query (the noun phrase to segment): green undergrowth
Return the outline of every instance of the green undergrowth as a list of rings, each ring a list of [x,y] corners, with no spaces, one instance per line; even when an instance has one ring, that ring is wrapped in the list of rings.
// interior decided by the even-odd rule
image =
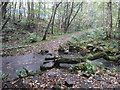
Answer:
[[[69,68],[69,70],[74,71],[79,70],[83,73],[87,73],[91,74],[96,72],[98,68],[99,65],[100,67],[101,63],[100,63],[97,65],[92,64],[91,61],[87,60],[84,62],[85,63],[75,65]]]
[[[89,52],[90,53],[94,54],[100,52],[104,52],[109,56],[115,56],[120,54],[119,47],[120,49],[119,42],[120,44],[120,40],[116,39],[117,38],[106,39],[106,35],[104,31],[101,29],[96,29],[91,32],[89,34],[88,32],[84,34],[83,34],[80,36],[73,36],[71,40],[67,41],[66,45],[70,50],[73,46],[73,49],[78,49],[77,52],[80,52],[82,55],[82,53],[86,53],[86,56]]]
[[[108,70],[118,72],[120,72],[119,68],[117,67],[110,69],[112,68],[107,67],[104,65],[102,65],[104,64],[100,62],[94,63],[93,63],[89,60],[85,59],[87,60],[83,63],[74,65],[68,69],[73,72],[74,71],[80,71],[81,74],[92,75],[90,74],[95,74],[97,70],[102,70],[107,71]]]
[[[33,38],[34,42],[30,42],[29,39],[31,38],[28,38],[28,42],[23,42],[24,44],[35,45],[35,46],[38,45],[50,42],[59,38],[63,37],[67,35],[71,35],[71,33],[61,33],[63,34],[58,34],[48,35],[47,39],[44,41],[42,41],[42,37],[40,37],[36,39],[34,34],[34,36],[33,37],[35,38]],[[75,31],[75,33],[76,33],[76,32]],[[26,40],[25,39],[25,41],[26,41]]]
[[[20,78],[24,78],[25,77],[34,75],[38,73],[37,71],[31,71],[27,70],[24,66],[23,69],[19,70],[16,71],[16,73],[19,79]]]
[[[80,58],[79,56],[80,60],[83,60],[83,63],[82,64],[78,64],[71,67],[69,69],[72,71],[80,70],[82,73],[86,73],[90,74],[95,73],[98,69],[109,70],[111,69],[105,66],[104,67],[102,63],[92,64],[93,63],[89,60],[96,60],[94,59],[104,58],[106,60],[111,61],[115,61],[117,63],[120,58],[120,50],[119,52],[120,46],[119,47],[120,40],[115,38],[115,36],[116,34],[118,38],[118,32],[113,34],[111,39],[106,39],[106,35],[105,31],[101,30],[103,29],[97,28],[99,29],[95,29],[91,32],[85,32],[87,33],[80,35],[82,36],[73,36],[71,40],[67,41],[67,42],[64,46],[60,46],[60,48],[58,49],[64,50],[68,49],[70,53],[71,52],[77,52],[77,53],[82,55]],[[119,71],[119,69],[118,68],[114,68],[111,70],[115,71]]]

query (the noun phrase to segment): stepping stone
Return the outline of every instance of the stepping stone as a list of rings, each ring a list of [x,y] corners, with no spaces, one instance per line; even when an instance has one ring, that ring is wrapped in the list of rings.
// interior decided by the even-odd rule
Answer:
[[[55,56],[53,56],[47,55],[45,58],[45,60],[54,60],[55,58]]]
[[[75,83],[74,82],[70,80],[66,80],[64,85],[66,85],[68,87],[72,87]]]
[[[66,64],[62,63],[61,62],[60,67],[67,68],[71,67],[72,66],[76,64]]]
[[[94,79],[98,81],[105,81],[100,77],[94,76]]]
[[[69,50],[67,50],[63,53],[65,54],[69,54]]]
[[[50,62],[45,64],[44,64],[41,66],[40,67],[41,71],[42,70],[52,69],[54,65],[54,62]]]

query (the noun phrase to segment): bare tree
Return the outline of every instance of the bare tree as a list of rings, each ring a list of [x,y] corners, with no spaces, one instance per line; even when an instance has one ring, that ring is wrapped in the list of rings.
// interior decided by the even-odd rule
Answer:
[[[47,33],[49,28],[52,21],[52,18],[55,17],[55,16],[57,9],[62,2],[58,2],[60,3],[56,4],[56,7],[54,11],[53,11],[48,24],[45,31],[44,35],[42,40],[46,40]],[[54,8],[54,7],[53,6],[53,8]]]
[[[120,1],[119,3],[118,14],[118,30],[120,30]]]
[[[111,38],[112,28],[112,0],[108,0],[110,1],[107,3],[108,14],[107,18],[108,16],[107,21],[107,38]]]
[[[59,5],[56,3],[55,4],[53,7],[53,13],[54,11],[52,18],[52,32],[51,32],[53,35],[54,31],[54,23],[55,19],[56,11]],[[60,3],[59,2],[59,4],[60,4]]]
[[[22,15],[21,10],[22,4],[21,0],[20,0],[19,5],[19,20],[23,19],[22,18]]]
[[[79,11],[83,3],[83,2],[80,3],[75,6],[78,6],[78,8],[73,16],[72,15],[72,14],[74,10],[74,2],[72,2],[71,9],[70,8],[70,13],[68,13],[69,9],[69,2],[67,2],[66,11],[66,15],[64,23],[64,30],[65,34],[68,30],[68,29],[72,22],[75,18]]]
[[[5,19],[6,17],[6,12],[7,12],[6,8],[9,2],[2,2],[1,13],[2,11],[2,19]]]
[[[32,22],[34,19],[34,2],[31,2],[31,13],[30,11],[31,17]]]

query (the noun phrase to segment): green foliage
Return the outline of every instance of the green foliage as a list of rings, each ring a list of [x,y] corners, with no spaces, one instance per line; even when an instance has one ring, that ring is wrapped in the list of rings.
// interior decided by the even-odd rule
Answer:
[[[118,72],[120,72],[120,68],[118,67],[114,68],[111,70]]]
[[[27,75],[27,73],[25,69],[20,69],[22,70],[17,70],[16,72],[19,77],[19,78],[24,77],[28,76]]]
[[[3,49],[10,48],[10,46],[4,45],[0,45],[0,49]]]
[[[55,33],[59,32],[59,28],[55,27],[53,29],[53,33]],[[48,30],[52,32],[52,28],[51,28]]]
[[[15,31],[16,29],[15,28],[11,26],[8,26],[4,28],[3,31]]]
[[[59,46],[58,52],[59,51],[65,51],[65,50],[64,46],[60,45]]]
[[[59,85],[54,85],[53,88],[55,90],[61,90],[61,86]]]
[[[112,35],[113,35],[114,38],[116,38],[120,39],[120,31],[114,31]]]
[[[75,41],[79,41],[79,37],[75,36],[74,36],[71,38]]]
[[[5,81],[7,80],[9,75],[7,74],[3,74],[1,71],[0,73],[0,80]]]
[[[78,64],[69,68],[71,71],[81,70],[81,72],[86,73],[87,73],[91,74],[96,72],[97,68],[98,67],[90,62],[92,61],[86,60],[86,62],[82,64]]]
[[[72,39],[68,41],[67,40],[67,44],[71,45],[75,45],[78,44],[78,38],[76,37],[72,37]]]
[[[112,61],[117,61],[119,59],[115,56],[106,56],[105,59]]]
[[[108,55],[104,52],[97,52],[99,53],[95,53],[91,54],[91,53],[85,56],[86,58],[87,59],[92,60],[102,58],[106,57]]]
[[[36,71],[28,71],[24,66],[23,69],[19,70],[16,70],[16,72],[19,78],[22,78],[27,76],[36,74],[38,72]]]
[[[27,24],[28,23],[27,20],[21,20],[20,25],[25,27]]]
[[[28,33],[28,35],[27,39],[22,42],[27,43],[33,43],[38,41],[39,38],[40,40],[40,36],[39,36],[35,33]]]

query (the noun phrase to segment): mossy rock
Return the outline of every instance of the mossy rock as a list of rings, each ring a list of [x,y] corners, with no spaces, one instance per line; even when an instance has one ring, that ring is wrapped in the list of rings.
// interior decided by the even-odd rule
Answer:
[[[42,51],[38,52],[38,54],[42,54],[43,55],[49,53],[49,51],[47,50],[40,50]]]
[[[60,44],[58,51],[60,53],[64,53],[65,51],[65,50],[64,46],[61,46]]]
[[[84,66],[84,64],[78,64],[76,65],[75,65],[69,68],[69,70],[74,71],[79,70],[83,70]]]
[[[90,55],[86,56],[86,59],[92,60],[102,58],[106,57],[106,53],[102,52],[101,53],[89,54]]]
[[[72,52],[79,52],[81,48],[78,46],[70,45],[69,47],[69,51]]]
[[[54,85],[52,89],[55,90],[61,90],[61,86],[59,85]]]
[[[79,70],[83,73],[89,73],[90,74],[95,73],[98,67],[95,65],[90,62],[92,61],[86,60],[86,62],[79,64],[73,66],[69,68],[72,72],[73,71]]]
[[[95,49],[94,45],[90,44],[89,43],[86,47],[87,49],[93,51],[94,47]]]
[[[107,56],[103,59],[106,59],[112,61],[117,61],[119,59],[115,56]]]

